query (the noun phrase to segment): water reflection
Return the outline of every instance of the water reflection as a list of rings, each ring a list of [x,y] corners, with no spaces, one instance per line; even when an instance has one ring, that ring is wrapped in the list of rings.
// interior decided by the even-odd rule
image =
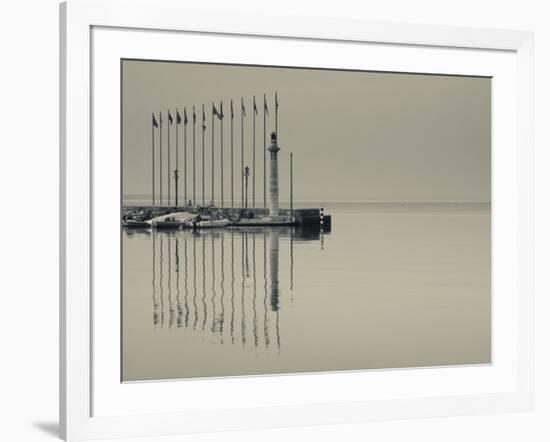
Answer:
[[[293,373],[301,372],[473,364],[491,362],[491,212],[440,212],[366,213],[338,213],[338,229],[328,236],[319,231],[301,231],[288,228],[260,228],[193,231],[153,231],[122,230],[122,377],[123,381]]]
[[[153,309],[153,322],[154,326],[157,326],[159,322],[159,304],[157,299],[156,282],[156,248],[155,239],[156,235],[152,235],[153,246],[152,249],[152,260],[153,258],[152,267],[152,287]]]
[[[161,310],[160,314],[161,318],[160,319],[160,324],[162,328],[164,325],[164,288],[163,290],[164,282],[163,277],[164,273],[163,271],[164,255],[163,238],[161,235],[160,242],[160,310]]]
[[[175,311],[172,296],[172,241],[168,241],[168,291],[169,313],[169,327],[171,328],[173,325],[175,317]]]
[[[176,238],[175,246],[176,246],[176,287],[177,312],[177,327],[180,328],[182,327],[183,317],[183,307],[181,302],[180,283],[180,273],[179,250],[179,238]]]
[[[290,279],[289,301],[293,301],[294,281],[294,242],[323,240],[320,231],[302,230],[290,227],[253,227],[246,229],[235,229],[194,231],[161,231],[145,232],[133,231],[131,235],[147,235],[151,237],[153,327],[164,328],[166,313],[168,329],[174,327],[183,331],[203,333],[215,343],[248,345],[269,348],[273,342],[279,351],[281,346],[281,297],[285,295],[280,289],[280,237],[288,238],[289,268],[285,273]]]
[[[193,298],[194,316],[193,329],[197,329],[196,328],[198,321],[197,295],[197,274],[196,251],[196,237],[193,237]],[[203,279],[203,287],[204,285],[204,277]],[[187,261],[187,256],[186,259]],[[204,276],[204,271],[203,274]]]

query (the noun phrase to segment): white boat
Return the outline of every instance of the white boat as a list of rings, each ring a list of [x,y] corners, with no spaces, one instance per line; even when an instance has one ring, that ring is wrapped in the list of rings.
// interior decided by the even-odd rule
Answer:
[[[175,212],[166,214],[153,218],[146,222],[150,225],[155,228],[180,228],[189,227],[189,223],[197,216],[195,214],[187,212]]]
[[[123,220],[123,227],[126,228],[133,229],[146,228],[150,228],[151,226],[148,221],[144,221],[131,219],[126,219],[128,220]]]
[[[200,229],[209,228],[215,228],[228,226],[230,223],[229,219],[225,218],[221,218],[223,219],[203,219],[196,221],[193,222],[193,227],[196,228]]]
[[[198,215],[193,218],[187,222],[187,226],[191,228],[198,229],[212,228],[223,227],[230,225],[230,220],[226,218],[214,218],[209,215]]]
[[[289,226],[295,224],[295,218],[287,216],[261,216],[263,217],[251,218],[242,218],[231,223],[231,225],[236,227],[261,226]]]

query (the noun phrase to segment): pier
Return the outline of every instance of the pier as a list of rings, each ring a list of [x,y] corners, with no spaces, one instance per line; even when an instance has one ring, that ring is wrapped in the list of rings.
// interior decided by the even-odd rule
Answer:
[[[283,209],[279,209],[279,221],[274,221],[269,218],[269,209],[259,208],[240,208],[189,206],[158,207],[154,206],[123,206],[122,210],[123,226],[127,228],[150,228],[151,226],[148,222],[152,219],[176,213],[188,213],[196,215],[215,213],[221,217],[225,217],[233,221],[228,224],[232,227],[245,226],[297,226],[302,228],[331,230],[331,216],[324,214],[323,208]],[[131,220],[136,222],[127,222]]]
[[[175,204],[171,205],[170,193],[168,193],[168,204],[162,205],[162,194],[160,199],[161,205],[155,205],[154,190],[153,186],[152,205],[144,206],[123,206],[122,211],[122,224],[124,228],[180,229],[190,228],[192,229],[261,226],[299,226],[303,228],[316,229],[327,231],[331,231],[331,216],[325,214],[323,208],[307,208],[295,209],[293,201],[293,153],[290,154],[290,208],[280,208],[279,199],[279,178],[278,155],[281,149],[278,144],[276,132],[272,132],[269,146],[266,150],[269,154],[269,208],[264,201],[264,207],[255,207],[255,192],[253,187],[252,208],[248,203],[248,187],[249,167],[245,166],[243,175],[245,179],[244,198],[242,207],[233,207],[233,196],[231,207],[223,207],[223,154],[221,158],[221,206],[215,206],[214,192],[209,206],[204,204],[204,189],[203,193],[203,205],[196,204],[195,179],[193,179],[193,198],[186,201],[185,205],[179,205],[176,196]],[[174,171],[175,195],[178,196],[178,181],[179,175],[177,167]],[[213,115],[223,118],[223,108],[221,103],[219,112],[213,105]],[[176,111],[176,121],[181,122],[180,114]],[[173,120],[169,111],[168,113],[170,125]],[[153,115],[154,128],[158,124]],[[183,121],[187,121],[185,110]],[[214,180],[214,169],[212,169],[212,180]],[[162,128],[162,118],[159,117],[160,125]],[[185,197],[187,192],[186,187],[184,191]],[[195,111],[192,117],[195,121]]]

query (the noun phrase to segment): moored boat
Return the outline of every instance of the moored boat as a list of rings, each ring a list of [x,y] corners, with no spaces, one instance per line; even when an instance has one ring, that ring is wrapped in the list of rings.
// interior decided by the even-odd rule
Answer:
[[[193,219],[189,220],[187,224],[189,228],[198,229],[205,229],[212,228],[225,227],[230,224],[230,220],[227,218],[215,216],[205,215],[196,215]]]
[[[187,212],[175,212],[156,217],[148,221],[149,226],[151,226],[157,229],[172,229],[189,228],[189,222],[193,220],[197,215]]]
[[[221,218],[223,219],[206,219],[197,221],[193,223],[194,227],[199,229],[210,228],[224,227],[229,225],[230,221],[226,218]]]
[[[146,221],[131,219],[125,219],[127,220],[123,220],[123,227],[126,228],[132,229],[134,228],[138,229],[149,228],[151,227],[149,223]]]

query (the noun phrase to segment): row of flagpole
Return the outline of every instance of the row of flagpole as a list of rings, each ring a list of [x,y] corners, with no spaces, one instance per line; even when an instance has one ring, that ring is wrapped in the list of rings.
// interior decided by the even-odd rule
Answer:
[[[174,188],[174,206],[180,205],[179,196],[179,180],[180,176],[179,163],[179,126],[183,124],[184,136],[183,156],[184,170],[183,196],[186,206],[190,200],[193,206],[198,205],[196,187],[196,134],[197,116],[194,104],[192,110],[192,199],[188,200],[187,175],[188,168],[187,161],[187,127],[190,122],[187,113],[187,107],[183,107],[183,118],[180,113],[180,109],[176,108],[175,122],[176,130],[176,160],[175,170],[171,168],[170,160],[171,148],[170,129],[174,124],[174,119],[170,110],[167,111],[168,121],[167,140],[168,148],[166,157],[168,174],[167,201],[164,201],[163,186],[163,146],[162,141],[163,125],[162,110],[158,114],[158,121],[154,112],[152,116],[152,206],[172,205],[171,193],[172,179]],[[223,112],[223,101],[219,102],[219,110],[212,101],[211,118],[211,195],[210,204],[214,206],[216,193],[215,182],[215,116],[220,122],[220,197],[221,207],[224,207],[224,168],[223,121],[225,116]],[[256,116],[258,112],[255,95],[252,101],[253,112],[252,161],[252,207],[256,206]],[[230,99],[230,168],[231,172],[230,201],[230,208],[235,207],[234,188],[234,117],[233,100]],[[245,169],[244,160],[245,152],[244,119],[246,115],[244,99],[241,99],[241,205],[245,208]],[[266,130],[268,111],[267,99],[264,93],[263,113],[263,208],[267,208],[266,193],[266,153],[267,147]],[[206,118],[205,107],[203,103],[202,108],[202,124],[201,150],[202,180],[201,184],[202,196],[200,203],[206,206],[205,187],[205,144]],[[155,158],[157,154],[155,147],[155,129],[157,129],[159,142],[158,150],[159,166],[159,200],[156,199]],[[276,91],[275,96],[275,132],[278,137],[278,96]]]

